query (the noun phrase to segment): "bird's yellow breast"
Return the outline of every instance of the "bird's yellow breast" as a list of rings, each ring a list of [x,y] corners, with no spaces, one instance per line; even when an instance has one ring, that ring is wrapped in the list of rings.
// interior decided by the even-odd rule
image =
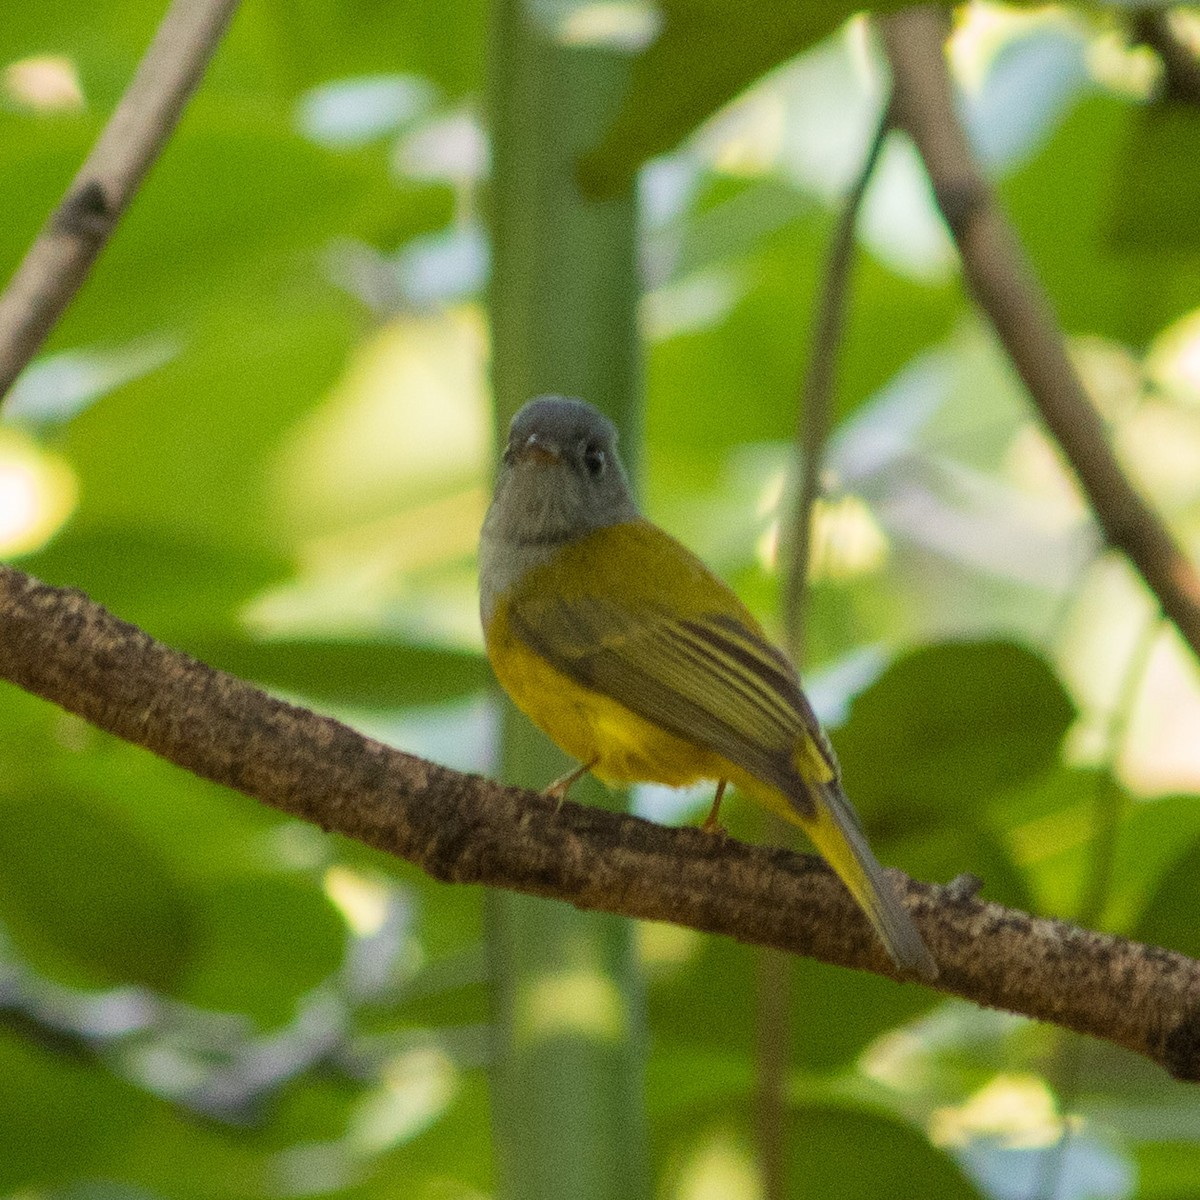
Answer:
[[[596,762],[593,773],[607,783],[652,782],[674,787],[683,786],[705,779],[727,778],[734,769],[720,756],[648,722],[614,700],[574,682],[514,636],[508,625],[506,601],[500,600],[486,633],[486,648],[496,676],[515,704],[567,754],[582,763]]]
[[[552,558],[529,571],[508,595],[498,595],[484,634],[487,652],[497,678],[519,708],[567,754],[581,763],[596,763],[591,772],[608,783],[650,782],[678,788],[702,780],[724,780],[792,822],[798,819],[794,804],[776,787],[746,771],[713,748],[691,741],[654,721],[652,712],[641,716],[610,695],[593,689],[565,674],[514,632],[509,614],[515,604],[522,609],[541,596],[569,603],[598,599],[649,619],[665,611],[680,619],[714,613],[732,618],[754,636],[766,639],[756,621],[732,591],[679,543],[649,523],[640,521],[604,528],[559,549]],[[825,781],[834,773],[813,738],[802,735],[795,743],[797,766],[809,779]]]

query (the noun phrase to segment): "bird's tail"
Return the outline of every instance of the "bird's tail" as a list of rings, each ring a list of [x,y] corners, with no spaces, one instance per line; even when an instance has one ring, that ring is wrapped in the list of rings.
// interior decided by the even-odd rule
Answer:
[[[902,972],[930,981],[937,977],[939,968],[901,902],[897,891],[870,849],[857,816],[835,779],[825,783],[808,785],[806,791],[815,808],[815,816],[798,813],[799,822],[822,855],[832,866],[866,914],[892,960]]]

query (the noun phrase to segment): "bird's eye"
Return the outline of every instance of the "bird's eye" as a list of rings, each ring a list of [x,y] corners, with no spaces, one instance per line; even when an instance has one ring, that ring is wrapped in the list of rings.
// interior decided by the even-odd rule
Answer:
[[[588,443],[584,445],[582,458],[584,465],[592,477],[597,478],[603,473],[606,465],[606,455],[603,448],[593,443]]]

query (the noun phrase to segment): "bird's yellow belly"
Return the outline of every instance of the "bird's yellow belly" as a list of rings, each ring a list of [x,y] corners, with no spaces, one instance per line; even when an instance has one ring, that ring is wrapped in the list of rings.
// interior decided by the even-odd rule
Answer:
[[[728,778],[734,769],[720,756],[652,724],[610,698],[578,684],[546,662],[543,658],[509,635],[502,614],[497,614],[487,635],[487,649],[495,674],[516,705],[540,727],[564,752],[581,763],[596,763],[591,772],[607,783],[654,782],[675,788],[706,779]]]

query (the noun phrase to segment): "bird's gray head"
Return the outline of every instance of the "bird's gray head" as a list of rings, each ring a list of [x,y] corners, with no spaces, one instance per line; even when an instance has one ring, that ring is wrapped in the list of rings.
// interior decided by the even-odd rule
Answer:
[[[491,508],[484,529],[485,535],[509,542],[544,544],[571,540],[600,528],[632,519],[638,515],[617,450],[617,430],[609,419],[583,400],[545,395],[528,402],[513,418]]]

